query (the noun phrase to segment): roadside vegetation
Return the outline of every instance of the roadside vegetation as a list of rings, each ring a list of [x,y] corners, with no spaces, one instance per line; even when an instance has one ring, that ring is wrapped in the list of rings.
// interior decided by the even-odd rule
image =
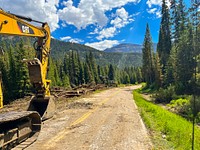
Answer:
[[[158,149],[158,150],[162,149],[166,150],[170,149],[183,150],[190,150],[192,146],[192,123],[188,121],[184,118],[169,111],[149,101],[145,100],[142,96],[138,91],[134,91],[133,93],[134,99],[138,108],[142,118],[146,126],[149,130],[150,136],[154,145],[154,149]],[[200,128],[196,126],[195,127],[195,141],[194,148],[195,150],[200,149]],[[185,103],[185,99],[181,99],[181,103]]]
[[[200,31],[200,12],[198,11],[199,1],[197,5],[197,1],[191,1],[191,5],[187,8],[183,0],[171,0],[170,3],[171,5],[169,10],[166,0],[162,0],[162,14],[160,28],[156,54],[153,50],[153,44],[151,36],[150,29],[149,25],[147,23],[143,47],[143,62],[142,71],[143,81],[146,82],[146,86],[143,90],[143,92],[150,93],[152,94],[152,100],[156,103],[162,105],[166,108],[175,113],[197,124],[200,124],[200,93],[199,95],[200,87],[200,37],[199,39]]]

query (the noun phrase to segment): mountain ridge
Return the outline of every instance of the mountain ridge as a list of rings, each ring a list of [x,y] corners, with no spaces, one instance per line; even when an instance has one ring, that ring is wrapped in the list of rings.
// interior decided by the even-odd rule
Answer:
[[[128,67],[132,66],[133,67],[137,67],[142,65],[142,54],[140,53],[109,53],[102,51],[96,49],[82,44],[67,42],[61,41],[56,39],[52,39],[51,42],[51,50],[50,55],[54,60],[59,61],[57,60],[61,61],[63,60],[65,55],[67,55],[70,50],[74,50],[77,51],[80,57],[81,61],[85,61],[86,54],[87,54],[91,51],[93,54],[97,64],[101,66],[105,66],[111,64],[112,64],[120,68]],[[31,45],[35,42],[34,38],[20,37],[15,37],[9,38],[6,36],[0,36],[0,41],[4,41],[5,45],[6,45],[7,49],[9,49],[9,45],[13,45],[13,47],[21,40],[23,41],[26,47],[29,47],[29,49],[33,50],[33,46]],[[3,42],[1,44],[0,42],[0,46],[2,46]]]
[[[142,51],[143,45],[139,44],[125,43],[121,43],[121,44],[114,46],[115,47],[105,49],[104,52],[108,52],[109,53],[113,52],[118,53],[142,53]],[[153,43],[153,47],[155,53],[156,51],[157,43]]]

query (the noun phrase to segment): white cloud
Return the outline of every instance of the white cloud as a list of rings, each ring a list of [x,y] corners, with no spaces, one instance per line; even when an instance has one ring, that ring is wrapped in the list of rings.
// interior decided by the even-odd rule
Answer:
[[[58,6],[59,0],[13,0],[0,0],[1,8],[5,10],[5,11],[9,11],[12,13],[16,13],[16,14],[30,17],[35,20],[37,20],[43,22],[48,22],[49,25],[51,29],[51,31],[55,31],[58,27],[59,29],[58,21],[59,23],[59,18],[57,13],[57,9],[56,6]]]
[[[162,0],[148,0],[147,3],[148,7],[151,8],[153,4],[154,5],[158,5],[161,6],[162,4]]]
[[[156,14],[157,19],[158,18],[162,17],[161,11],[157,11]]]
[[[106,28],[102,30],[99,32],[99,36],[97,36],[97,38],[98,40],[102,40],[104,38],[109,38],[114,36],[116,32],[116,28],[114,27],[109,27],[111,28]]]
[[[80,43],[85,42],[81,39],[75,38],[74,39],[70,39],[69,42],[74,43]]]
[[[160,10],[156,8],[151,8],[153,9],[147,9],[147,12],[150,14],[155,14],[156,16],[156,18],[160,18],[161,16],[161,11]]]
[[[108,38],[112,37],[118,33],[117,30],[123,27],[129,23],[135,20],[131,18],[130,17],[127,11],[122,7],[122,8],[117,9],[115,14],[111,15],[115,18],[114,19],[110,21],[111,27],[101,29],[100,31],[96,31],[96,29],[94,33],[98,33],[100,35],[96,37],[98,40],[102,40],[104,38]]]
[[[127,11],[123,8],[119,8],[121,9],[117,9],[116,14],[117,17],[113,20],[111,20],[111,24],[112,24],[117,28],[121,28],[125,26],[125,25],[129,23],[129,19],[128,21],[129,16]]]
[[[64,36],[66,37],[60,37],[60,40],[69,42],[74,43],[80,43],[85,41],[82,40],[77,38],[73,38],[69,36]]]
[[[133,16],[139,16],[137,15],[141,14],[141,12],[137,12],[137,13],[130,15]]]
[[[162,4],[162,0],[148,0],[146,3],[150,9],[152,6],[153,5],[157,5],[161,6]],[[170,6],[170,0],[167,0],[166,3],[169,8]]]
[[[147,10],[148,13],[153,14],[156,12],[157,8],[154,8]]]
[[[65,41],[71,39],[71,37],[69,36],[65,36],[67,37],[60,37],[60,40]]]
[[[61,20],[65,21],[67,23],[75,26],[79,29],[83,29],[87,27],[89,25],[93,24],[100,27],[104,27],[107,24],[108,20],[107,15],[106,17],[105,12],[113,9],[114,8],[118,8],[130,2],[134,2],[136,3],[141,1],[139,0],[108,0],[80,0],[80,2],[78,5],[78,7],[73,6],[73,1],[71,0],[67,0],[69,1],[62,3],[66,6],[58,12]]]
[[[89,46],[102,51],[106,49],[106,48],[110,48],[114,46],[115,45],[119,44],[120,43],[116,40],[105,40],[103,41],[91,43],[86,43],[85,45]]]

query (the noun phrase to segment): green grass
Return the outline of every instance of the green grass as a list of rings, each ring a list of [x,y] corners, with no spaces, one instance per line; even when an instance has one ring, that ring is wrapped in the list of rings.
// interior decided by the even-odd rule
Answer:
[[[135,102],[139,109],[141,115],[146,126],[149,130],[151,135],[152,141],[154,145],[154,149],[162,149],[166,150],[170,149],[183,150],[191,150],[192,124],[185,119],[175,114],[170,112],[159,106],[145,100],[138,92],[139,91],[134,91],[133,94]],[[200,129],[199,127],[195,127],[195,150],[200,150]]]

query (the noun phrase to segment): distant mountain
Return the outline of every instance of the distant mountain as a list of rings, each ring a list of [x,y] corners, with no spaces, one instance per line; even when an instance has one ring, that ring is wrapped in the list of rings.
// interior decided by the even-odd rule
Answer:
[[[137,44],[123,43],[124,44],[120,44],[111,48],[108,48],[103,51],[105,52],[109,52],[124,53],[142,53],[142,51],[143,45]],[[153,45],[154,53],[156,50],[157,45],[155,42]]]
[[[92,52],[95,58],[98,65],[103,66],[110,64],[112,64],[120,68],[122,68],[132,66],[141,66],[142,62],[142,54],[140,53],[115,53],[109,53],[102,51],[100,51],[91,47],[80,44],[68,42],[61,41],[54,39],[52,39],[51,42],[51,52],[50,54],[53,59],[62,61],[67,52],[68,52],[71,50],[76,50],[79,54],[81,61],[85,61],[86,52],[87,53]],[[2,41],[4,41],[8,48],[10,44],[14,46],[17,42],[19,42],[21,38],[17,37],[14,37],[10,38],[6,36],[0,36],[0,41]],[[28,39],[30,38],[23,37],[24,44],[28,47],[33,50],[33,48],[32,44],[34,41],[34,39],[32,38]],[[0,42],[0,46],[1,46],[1,42]]]
[[[53,39],[52,38],[51,45],[51,56],[55,59],[62,59],[66,53],[67,52],[70,50],[76,50],[79,54],[81,60],[84,61],[85,59],[86,53],[90,52],[90,50],[93,54],[95,58],[98,65],[103,66],[110,64],[112,64],[120,68],[122,68],[130,66],[141,66],[142,64],[142,54],[140,53],[127,53],[129,54],[123,53],[109,53],[104,51],[100,51],[91,47],[75,43],[65,42]]]

